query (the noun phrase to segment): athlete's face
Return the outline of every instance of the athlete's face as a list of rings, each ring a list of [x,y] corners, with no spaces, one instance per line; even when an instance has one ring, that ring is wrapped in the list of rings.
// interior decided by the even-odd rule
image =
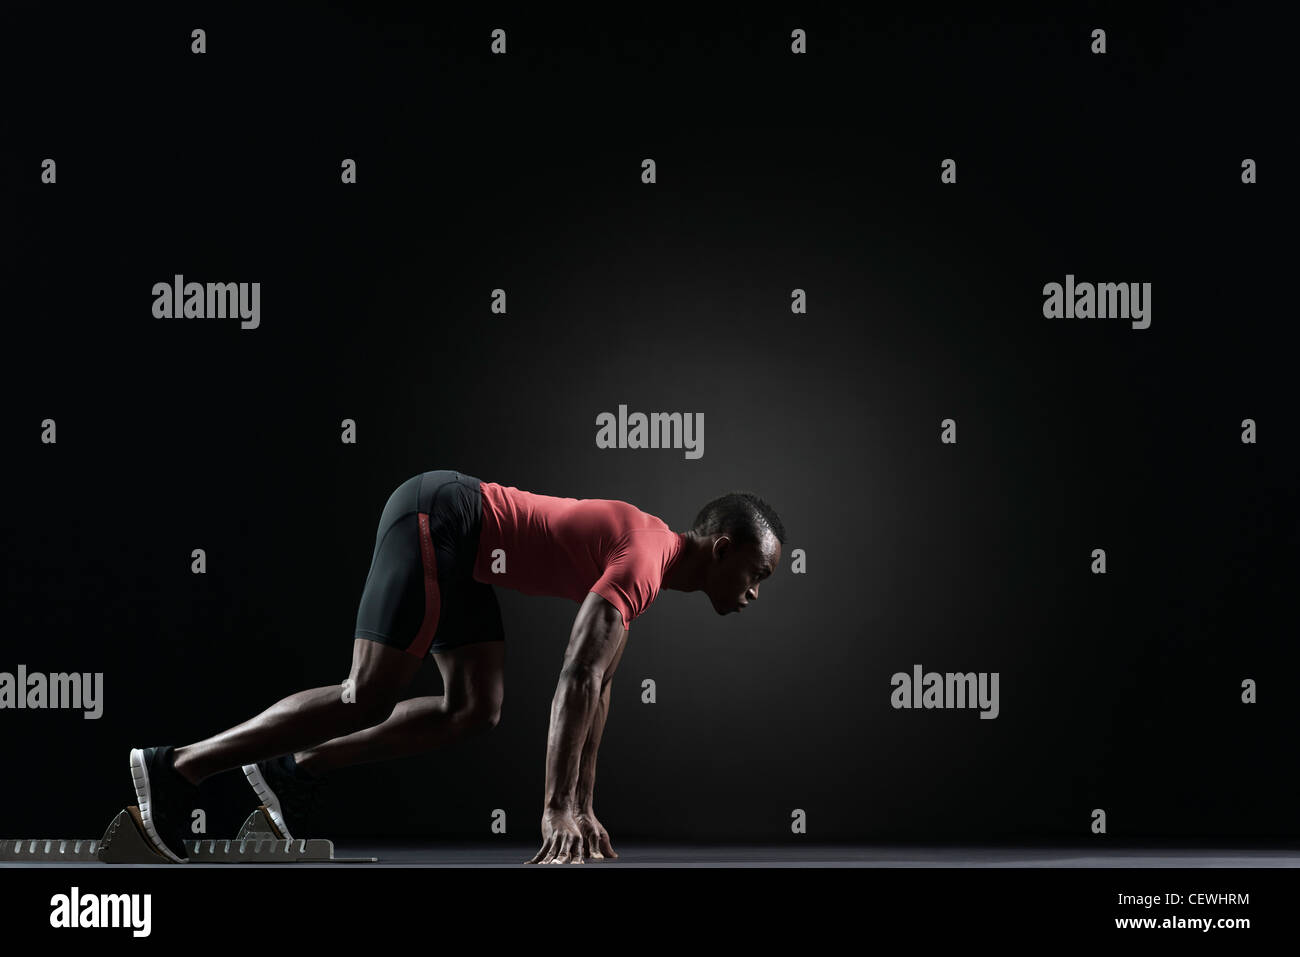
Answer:
[[[780,560],[781,549],[779,541],[770,531],[766,531],[760,543],[738,544],[726,536],[720,536],[713,545],[713,558],[706,592],[718,614],[723,615],[742,610],[749,602],[758,599],[760,583],[775,571]]]

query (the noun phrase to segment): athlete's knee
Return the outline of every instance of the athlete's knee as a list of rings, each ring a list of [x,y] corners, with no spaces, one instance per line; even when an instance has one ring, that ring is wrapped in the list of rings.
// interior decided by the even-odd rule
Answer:
[[[353,694],[349,702],[352,730],[362,730],[384,723],[392,714],[400,698],[400,694],[388,683],[376,681],[356,681],[353,686]]]
[[[349,705],[345,711],[345,727],[341,733],[353,733],[366,730],[382,724],[391,716],[395,705],[391,703],[370,701],[363,703],[361,699]]]
[[[351,705],[351,723],[355,731],[381,724],[389,718],[422,661],[391,647],[358,638],[355,643],[353,665],[348,681],[348,700]]]
[[[461,710],[461,719],[471,728],[477,730],[488,730],[497,726],[500,720],[502,705],[502,695],[490,693],[476,696],[466,703]]]

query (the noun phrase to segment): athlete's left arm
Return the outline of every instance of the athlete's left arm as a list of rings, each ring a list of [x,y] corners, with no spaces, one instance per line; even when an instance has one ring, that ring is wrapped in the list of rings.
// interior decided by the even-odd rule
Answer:
[[[624,630],[621,640],[604,675],[602,689],[589,733],[582,750],[577,788],[577,805],[580,811],[590,814],[593,808],[595,775],[598,751],[609,708],[613,676],[621,659],[627,641],[628,631]]]

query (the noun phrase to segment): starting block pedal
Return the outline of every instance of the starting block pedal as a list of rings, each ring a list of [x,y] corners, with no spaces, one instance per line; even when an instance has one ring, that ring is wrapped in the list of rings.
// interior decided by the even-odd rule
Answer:
[[[0,862],[55,863],[66,861],[97,861],[113,864],[149,864],[172,863],[153,848],[145,836],[144,826],[137,806],[130,805],[117,814],[100,840],[0,840]],[[280,840],[264,804],[247,817],[235,840],[207,839],[186,841],[187,855],[192,863],[275,863],[320,862],[354,863],[375,862],[377,858],[335,858],[332,841],[323,839]]]
[[[266,805],[260,805],[249,816],[242,825],[237,836],[237,840],[254,839],[266,839],[277,840],[283,837],[270,816]]]

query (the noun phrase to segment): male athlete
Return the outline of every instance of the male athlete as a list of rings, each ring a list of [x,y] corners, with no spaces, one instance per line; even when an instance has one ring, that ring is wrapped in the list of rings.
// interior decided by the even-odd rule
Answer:
[[[494,584],[531,594],[566,597],[580,603],[552,704],[548,737],[541,850],[528,863],[572,863],[618,856],[593,810],[596,758],[609,706],[611,686],[632,621],[647,609],[662,589],[705,592],[717,614],[736,613],[758,598],[760,582],[775,572],[786,533],[776,511],[755,495],[735,491],[707,503],[684,534],[623,501],[553,497],[487,482],[453,471],[426,471],[398,485],[383,509],[355,627],[351,673],[346,683],[294,693],[238,726],[195,744],[131,750],[131,769],[138,804],[149,840],[167,861],[186,863],[185,829],[201,781],[218,772],[240,766],[284,839],[298,832],[321,775],[336,767],[423,753],[469,731],[496,726],[503,698],[504,635]],[[402,693],[430,653],[443,677],[444,695],[402,699]]]

